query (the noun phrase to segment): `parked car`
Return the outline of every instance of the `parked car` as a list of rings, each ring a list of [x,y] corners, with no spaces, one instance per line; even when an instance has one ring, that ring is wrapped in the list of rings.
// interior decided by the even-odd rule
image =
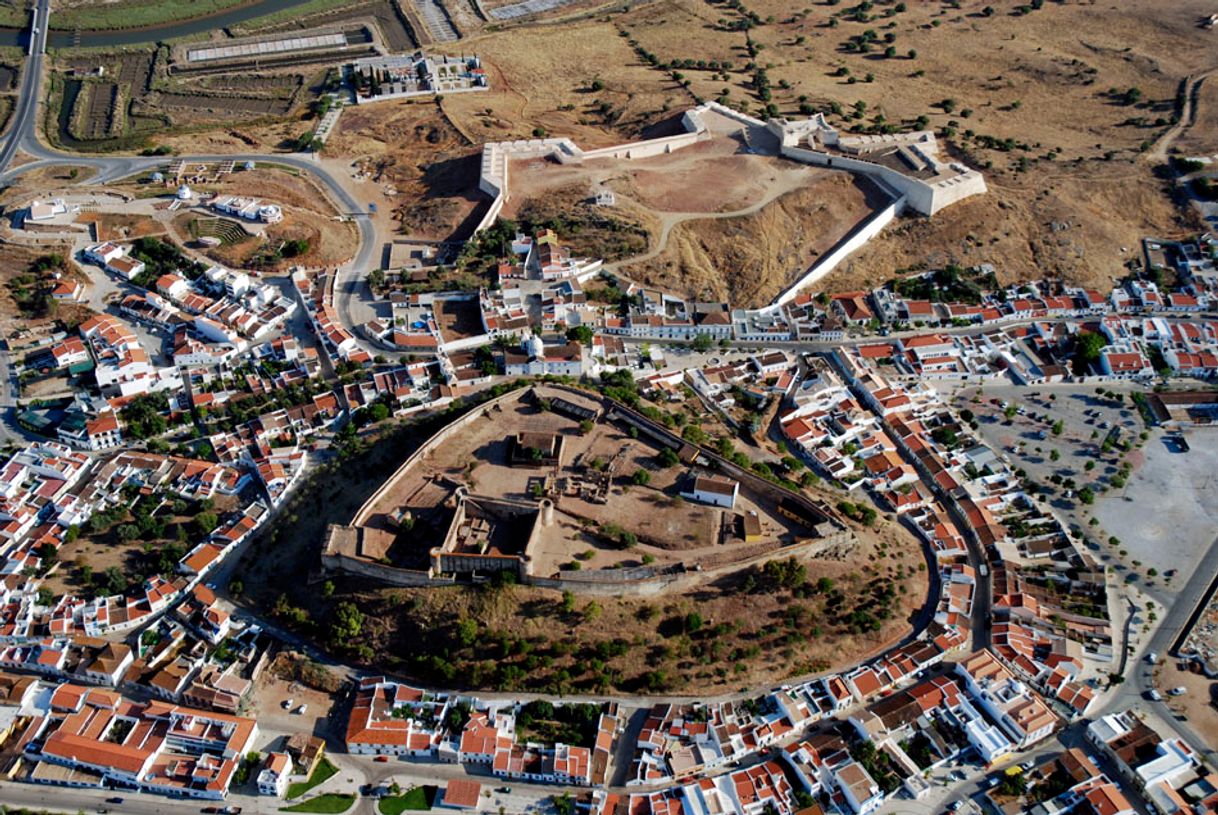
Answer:
[[[1178,696],[1183,695],[1187,692],[1187,688],[1183,686],[1178,686],[1167,691],[1170,696]]]
[[[124,802],[124,798],[115,796],[116,797],[110,797],[105,800],[106,803],[111,804],[121,804]]]
[[[385,755],[379,755],[374,758],[374,762],[383,763],[387,763],[389,760],[389,756]]]
[[[294,715],[302,715],[306,713],[307,709],[307,704],[302,704],[294,710]]]
[[[224,807],[222,811],[225,815],[239,815],[242,811],[242,807],[234,805],[229,805]]]
[[[288,698],[281,703],[281,707],[285,710],[290,710],[293,704],[293,698]]]
[[[1158,663],[1158,655],[1154,652],[1148,652],[1145,657],[1146,661],[1152,665]]]
[[[1153,701],[1161,701],[1163,697],[1161,693],[1156,689],[1150,689],[1146,694],[1149,699]]]

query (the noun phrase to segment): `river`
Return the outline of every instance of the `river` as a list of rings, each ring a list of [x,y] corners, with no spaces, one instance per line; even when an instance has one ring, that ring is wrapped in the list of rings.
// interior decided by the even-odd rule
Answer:
[[[52,31],[48,38],[48,49],[80,47],[89,48],[111,48],[147,44],[203,33],[240,24],[253,19],[304,4],[307,0],[257,0],[250,3],[205,16],[176,21],[159,25],[133,29],[99,30],[83,30],[78,33],[66,31]],[[0,28],[0,46],[27,48],[29,36],[28,29]]]

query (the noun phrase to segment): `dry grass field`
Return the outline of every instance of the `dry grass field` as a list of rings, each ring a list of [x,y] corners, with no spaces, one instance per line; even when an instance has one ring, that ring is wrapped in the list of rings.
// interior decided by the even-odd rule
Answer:
[[[379,188],[400,231],[413,237],[431,239],[467,238],[489,201],[478,190],[480,151],[459,132],[432,101],[389,100],[345,110],[327,147],[326,154],[353,158],[359,173]]]
[[[535,131],[571,137],[583,147],[607,146],[631,139],[672,111],[680,111],[695,103],[690,93],[642,63],[615,26],[601,18],[561,25],[515,29],[499,34],[485,34],[448,48],[454,53],[476,52],[484,60],[490,79],[489,92],[451,95],[442,100],[444,111],[473,143],[531,137]],[[592,88],[597,81],[603,85],[598,91]]]
[[[55,254],[66,257],[71,250],[70,244],[52,244],[36,247],[28,247],[0,241],[0,288],[4,289],[0,300],[0,337],[10,340],[10,348],[20,348],[33,339],[45,336],[56,329],[57,318],[67,317],[70,310],[56,308],[41,316],[32,316],[21,312],[16,299],[19,292],[18,278],[27,279],[30,265],[41,256]],[[35,288],[49,286],[49,281],[43,280]]]
[[[1092,2],[1052,2],[1025,14],[1016,2],[874,2],[866,22],[858,21],[854,5],[817,3],[796,11],[776,0],[755,0],[744,5],[762,23],[740,31],[741,14],[723,5],[686,0],[663,0],[580,22],[478,35],[461,45],[480,52],[492,65],[493,92],[444,101],[445,110],[474,140],[527,136],[533,127],[591,144],[633,137],[653,123],[699,99],[718,99],[758,115],[766,110],[757,69],[764,69],[772,113],[794,117],[815,109],[845,129],[933,127],[957,156],[986,171],[991,195],[949,209],[930,222],[915,218],[881,236],[828,281],[829,288],[886,280],[896,269],[947,261],[994,262],[1005,281],[1050,273],[1097,284],[1119,274],[1138,236],[1179,234],[1195,225],[1181,216],[1143,153],[1171,125],[1182,80],[1214,67],[1212,35],[1195,24],[1209,5],[1201,0],[1165,5],[1146,0],[1101,7]],[[1175,145],[1185,152],[1204,151],[1214,113],[1212,82],[1202,82],[1198,121]],[[595,114],[601,100],[624,113],[612,123]],[[592,61],[585,53],[588,40],[604,55]],[[866,54],[849,42],[869,36]],[[563,48],[535,47],[562,38]],[[659,67],[648,65],[642,54],[650,53]],[[1052,223],[1071,225],[1051,233]]]
[[[489,140],[563,135],[591,148],[671,131],[675,115],[701,100],[716,99],[756,115],[801,116],[818,110],[843,129],[866,132],[926,127],[936,130],[954,156],[985,171],[991,194],[950,208],[931,221],[912,217],[881,235],[825,282],[828,289],[885,281],[898,270],[947,262],[993,262],[1004,281],[1051,274],[1098,285],[1120,274],[1137,239],[1149,233],[1171,237],[1197,227],[1171,200],[1169,184],[1156,174],[1156,142],[1171,128],[1185,80],[1216,68],[1212,33],[1197,27],[1198,18],[1213,11],[1208,0],[1136,0],[1103,6],[1091,0],[1051,0],[1036,9],[1013,0],[877,0],[865,6],[819,1],[796,7],[778,0],[750,0],[737,8],[708,0],[653,0],[625,9],[578,2],[538,18],[488,25],[462,19],[462,41],[432,48],[482,56],[492,84],[487,93],[452,94],[436,103],[387,103],[346,111],[325,155],[356,164],[383,189],[402,233],[431,238],[465,237],[483,205],[475,190],[477,146]],[[235,151],[276,147],[308,125],[293,119],[285,123],[228,126],[198,134],[157,139],[180,149]],[[680,263],[703,270],[695,276],[697,290],[763,297],[777,279],[766,264],[728,280],[711,256],[700,261],[686,248]],[[1177,136],[1171,149],[1185,153],[1213,152],[1218,91],[1212,78],[1200,83],[1196,123]],[[804,245],[803,224],[775,212],[765,236],[775,246]],[[677,195],[697,197],[718,185],[670,178]],[[678,242],[695,245],[695,226],[676,231]],[[709,240],[726,224],[707,226]]]
[[[869,182],[849,174],[826,172],[798,189],[787,193],[756,213],[733,218],[688,220],[676,225],[668,235],[665,249],[655,257],[623,267],[626,275],[643,282],[682,291],[698,299],[725,300],[740,306],[760,306],[770,301],[886,199]]]

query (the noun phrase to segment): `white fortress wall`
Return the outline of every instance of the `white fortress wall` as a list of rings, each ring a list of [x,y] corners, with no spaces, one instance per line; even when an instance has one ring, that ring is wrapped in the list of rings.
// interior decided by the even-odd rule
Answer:
[[[933,215],[943,208],[972,196],[987,193],[987,188],[984,177],[980,172],[962,166],[964,165],[951,165],[962,171],[960,175],[936,183],[931,210],[928,214]]]
[[[863,246],[897,217],[905,209],[906,201],[902,195],[892,200],[887,206],[875,213],[852,234],[811,265],[805,274],[785,289],[762,311],[767,312],[774,311],[794,299],[799,292],[823,278],[839,265],[845,258]]]
[[[638,159],[667,154],[709,138],[709,131],[703,130],[688,133],[586,151],[582,154],[585,159],[607,158],[626,159]]]
[[[732,120],[737,121],[747,126],[764,128],[768,128],[767,122],[761,120],[713,101],[708,101],[694,111],[708,110],[712,111]]]
[[[832,155],[819,151],[802,148],[783,146],[781,150],[783,156],[808,164],[860,173],[879,179],[887,186],[895,190],[906,199],[906,203],[909,207],[922,214],[929,215],[934,211],[934,188],[925,182],[910,178],[887,167],[851,157]]]

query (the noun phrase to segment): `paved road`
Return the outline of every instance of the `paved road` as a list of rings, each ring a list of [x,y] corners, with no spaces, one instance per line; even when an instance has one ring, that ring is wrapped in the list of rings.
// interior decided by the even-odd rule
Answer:
[[[1146,693],[1154,687],[1152,672],[1141,657],[1153,652],[1161,659],[1169,658],[1170,649],[1183,632],[1194,611],[1218,573],[1218,539],[1215,539],[1207,552],[1196,566],[1187,584],[1180,590],[1172,604],[1164,610],[1162,621],[1139,656],[1139,661],[1126,675],[1126,679],[1096,717],[1137,707],[1153,710],[1191,747],[1200,754],[1209,756],[1211,760],[1218,758],[1218,753],[1187,723],[1176,718],[1176,714],[1163,702],[1155,702],[1146,698]]]
[[[36,132],[40,98],[41,77],[45,55],[47,33],[49,28],[50,0],[38,0],[33,16],[33,27],[27,59],[22,69],[21,81],[18,89],[16,110],[12,118],[9,134],[0,152],[0,173],[7,169],[21,144],[28,134]]]
[[[30,53],[23,71],[16,109],[9,134],[0,148],[0,183],[8,183],[29,169],[67,163],[96,170],[89,183],[104,183],[152,169],[164,163],[163,159],[136,157],[105,157],[75,156],[48,149],[37,140],[37,126],[45,48],[50,12],[49,0],[37,0]],[[336,284],[336,307],[343,322],[354,329],[353,300],[362,293],[364,275],[370,270],[376,246],[374,227],[366,210],[333,175],[306,154],[274,155],[251,154],[185,156],[187,160],[205,162],[223,160],[269,162],[285,165],[312,175],[332,197],[338,209],[352,219],[360,233],[360,248],[352,262],[340,270]],[[1147,649],[1164,655],[1182,629],[1218,568],[1218,541],[1215,541],[1152,637]],[[6,783],[0,785],[0,797],[5,803],[61,811],[94,810],[103,805],[108,794],[100,791],[51,789],[29,785]],[[1153,707],[1190,745],[1202,752],[1210,752],[1202,740],[1163,705],[1144,701],[1141,695],[1152,686],[1148,671],[1138,670],[1105,705],[1103,713],[1126,709],[1136,704]],[[135,815],[153,815],[165,811],[168,800],[157,796],[127,795],[121,811]],[[872,336],[833,343],[773,343],[794,350],[826,351],[839,346],[877,340]],[[276,811],[278,803],[240,796],[248,812]],[[32,163],[10,170],[11,162],[20,148],[35,159]],[[958,329],[937,329],[949,333],[971,334],[992,330],[992,325]],[[405,774],[400,767],[385,767],[386,774]],[[182,802],[181,809],[191,808],[195,804]],[[5,373],[11,372],[4,357]],[[757,343],[736,343],[748,347]],[[369,774],[378,775],[379,766]],[[639,703],[642,699],[624,701]],[[9,376],[0,376],[7,383]]]

